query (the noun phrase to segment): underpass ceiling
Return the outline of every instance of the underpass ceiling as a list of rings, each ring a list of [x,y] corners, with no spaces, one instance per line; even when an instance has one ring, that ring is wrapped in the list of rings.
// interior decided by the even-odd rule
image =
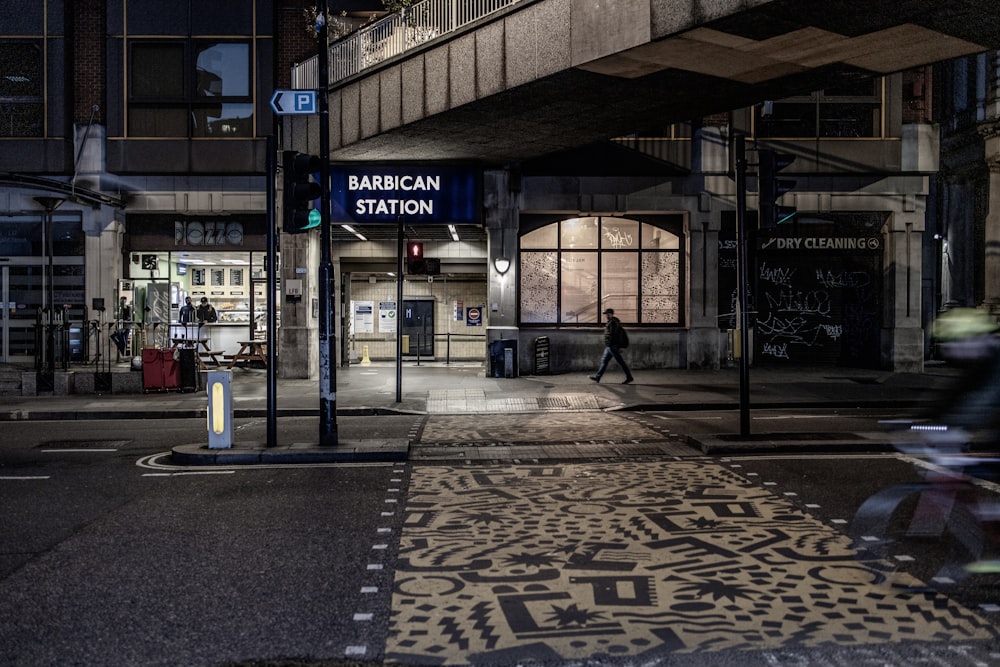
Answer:
[[[884,0],[864,2],[857,0],[776,0],[690,30],[592,61],[333,150],[331,159],[356,161],[463,160],[498,165],[518,163],[634,132],[639,128],[665,125],[811,91],[853,80],[890,73],[1000,47],[1000,16],[994,0]]]

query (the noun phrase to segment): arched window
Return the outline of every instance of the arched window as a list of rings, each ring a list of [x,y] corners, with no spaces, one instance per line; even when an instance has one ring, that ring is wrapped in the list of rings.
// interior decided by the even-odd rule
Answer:
[[[520,236],[520,321],[524,324],[546,324],[569,325],[601,323],[601,312],[610,307],[623,323],[677,325],[683,324],[683,251],[681,216],[667,216],[661,225],[620,217],[602,216],[573,218],[547,224]]]

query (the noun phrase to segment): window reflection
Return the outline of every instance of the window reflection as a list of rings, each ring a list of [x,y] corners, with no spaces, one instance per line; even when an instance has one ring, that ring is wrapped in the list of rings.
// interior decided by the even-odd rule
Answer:
[[[233,42],[198,41],[193,43],[139,42],[132,45],[128,134],[134,137],[245,137],[253,134],[253,112],[250,47],[249,43]]]
[[[15,137],[41,137],[44,130],[43,116],[41,50],[36,42],[0,42],[0,100],[0,136]]]
[[[521,322],[525,324],[598,324],[604,309],[610,306],[624,323],[681,324],[682,277],[681,238],[671,230],[625,218],[609,216],[572,218],[547,225],[524,234],[520,241],[520,284]]]

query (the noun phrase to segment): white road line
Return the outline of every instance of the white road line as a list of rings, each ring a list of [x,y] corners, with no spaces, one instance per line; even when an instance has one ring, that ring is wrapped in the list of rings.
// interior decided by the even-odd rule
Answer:
[[[233,474],[237,471],[229,469],[224,470],[205,470],[195,471],[183,470],[170,473],[145,473],[141,476],[148,477],[164,477],[181,476],[204,475],[222,475]]]
[[[52,478],[46,475],[47,476],[0,476],[0,480],[19,481],[44,480]]]
[[[101,452],[106,453],[119,451],[115,448],[58,448],[56,449],[42,449],[41,452],[46,453],[88,453],[92,452],[97,453]]]
[[[387,462],[330,462],[332,463],[270,464],[256,464],[242,465],[236,464],[227,466],[217,465],[210,466],[217,470],[244,471],[286,469],[319,468],[387,467],[398,464]],[[175,465],[170,463],[170,452],[162,452],[157,454],[149,455],[139,458],[136,462],[137,467],[158,470],[176,471],[203,470],[207,467],[202,465],[194,466]]]
[[[778,415],[774,416],[753,416],[752,419],[761,421],[768,420],[781,420],[804,419],[821,419],[825,418],[827,419],[831,418],[831,415]]]

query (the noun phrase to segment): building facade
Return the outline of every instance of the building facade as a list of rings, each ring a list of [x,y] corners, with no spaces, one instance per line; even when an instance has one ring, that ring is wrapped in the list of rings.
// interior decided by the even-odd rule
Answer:
[[[933,272],[935,290],[929,298],[935,312],[956,307],[983,307],[1000,316],[1000,53],[994,51],[949,61],[935,66],[935,119],[941,127],[941,168],[933,182],[933,203],[926,262]]]
[[[407,336],[406,357],[490,361],[490,342],[516,341],[519,372],[534,372],[539,339],[546,339],[551,372],[591,372],[601,349],[601,311],[612,306],[632,333],[629,355],[634,368],[719,368],[734,355],[736,206],[732,137],[741,132],[748,140],[750,225],[755,226],[757,148],[771,148],[796,158],[782,173],[797,182],[782,202],[798,211],[790,221],[750,236],[754,363],[818,364],[917,371],[925,358],[928,180],[937,172],[937,135],[930,117],[930,72],[921,70],[763,104],[687,123],[635,129],[634,134],[517,165],[476,165],[483,193],[480,225],[406,226],[402,240],[421,243],[426,256],[441,262],[438,274],[407,275],[399,300],[400,248],[395,227],[361,230],[333,225],[339,362],[396,358],[398,336]],[[0,270],[3,280],[0,364],[37,363],[40,325],[64,323],[85,341],[69,353],[73,363],[92,363],[99,352],[126,360],[144,346],[165,346],[190,333],[178,325],[185,297],[210,299],[220,316],[210,327],[211,347],[231,355],[241,339],[264,337],[277,343],[281,377],[314,377],[317,369],[316,240],[311,234],[281,236],[278,333],[266,331],[267,135],[277,134],[283,148],[315,153],[316,119],[277,122],[268,103],[274,90],[290,86],[290,68],[316,51],[307,16],[309,2],[256,0],[162,3],[151,0],[15,0],[0,36],[0,124]],[[370,3],[341,3],[350,10],[338,20],[360,24],[375,11]],[[129,349],[118,352],[106,342],[123,321],[131,322]]]

